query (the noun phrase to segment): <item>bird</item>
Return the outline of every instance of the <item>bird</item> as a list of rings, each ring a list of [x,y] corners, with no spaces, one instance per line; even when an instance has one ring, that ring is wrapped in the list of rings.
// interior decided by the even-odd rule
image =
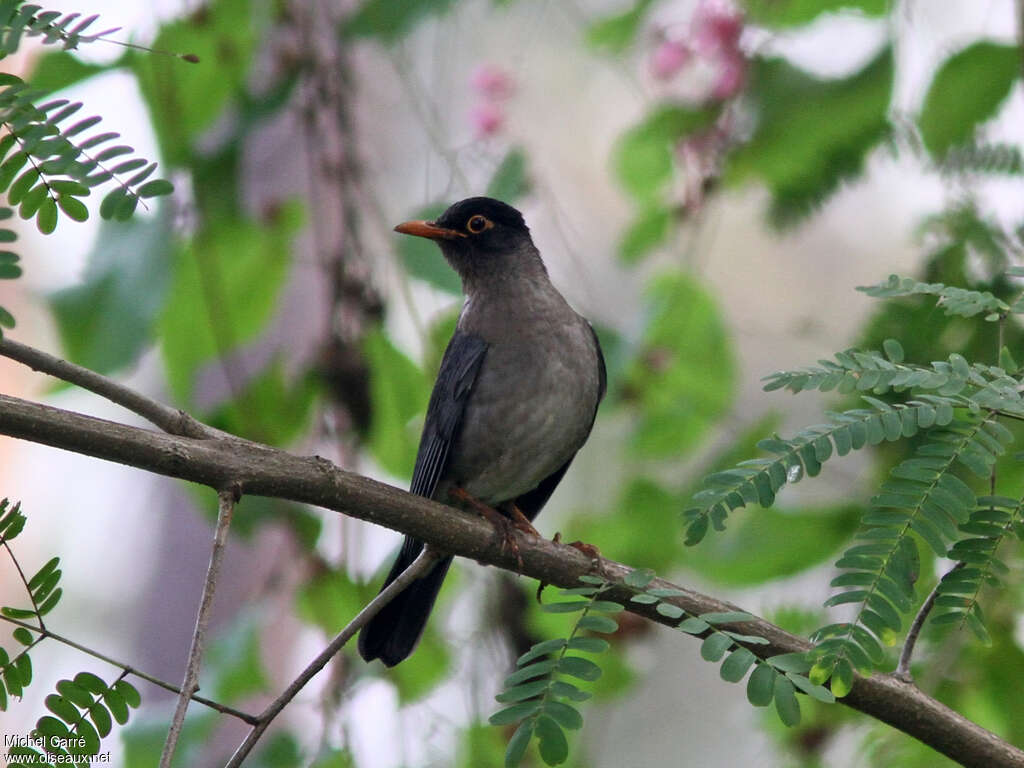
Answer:
[[[590,323],[575,312],[551,281],[522,214],[510,205],[490,197],[472,197],[453,204],[434,221],[407,221],[394,228],[398,233],[432,239],[460,278],[465,299],[453,334],[444,353],[428,405],[409,491],[447,504],[455,500],[504,527],[505,542],[514,545],[509,525],[537,534],[531,523],[554,491],[589,436],[607,385],[605,363],[598,337]],[[444,555],[424,574],[395,596],[360,632],[357,650],[366,662],[378,659],[391,668],[413,654],[453,558]],[[397,578],[425,548],[423,542],[407,535],[381,590]]]

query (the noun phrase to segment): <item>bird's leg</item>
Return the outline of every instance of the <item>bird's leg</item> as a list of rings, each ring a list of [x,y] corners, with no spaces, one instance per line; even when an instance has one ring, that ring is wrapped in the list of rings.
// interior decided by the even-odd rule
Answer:
[[[503,551],[507,550],[512,552],[516,558],[519,572],[522,572],[523,564],[518,545],[513,534],[514,523],[510,518],[476,498],[460,487],[455,486],[449,492],[450,497],[470,507],[493,525],[501,541],[501,547]]]
[[[525,533],[540,537],[540,533],[535,528],[530,521],[513,501],[508,501],[503,506],[503,510],[517,528]]]

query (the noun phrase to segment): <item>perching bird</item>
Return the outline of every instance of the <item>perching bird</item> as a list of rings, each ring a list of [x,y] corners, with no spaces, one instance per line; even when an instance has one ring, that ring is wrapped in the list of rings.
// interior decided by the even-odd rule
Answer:
[[[479,509],[483,504],[527,525],[543,507],[589,434],[606,387],[605,365],[598,340],[590,324],[571,308],[552,283],[520,212],[502,201],[476,196],[451,205],[436,221],[409,221],[394,227],[397,232],[436,240],[448,262],[459,273],[466,299],[440,368],[429,403],[413,474],[410,491],[446,504],[455,498]],[[447,556],[398,595],[361,630],[358,648],[366,662],[379,658],[390,668],[413,653],[453,557]],[[423,542],[407,536],[384,585],[391,583],[423,550]]]

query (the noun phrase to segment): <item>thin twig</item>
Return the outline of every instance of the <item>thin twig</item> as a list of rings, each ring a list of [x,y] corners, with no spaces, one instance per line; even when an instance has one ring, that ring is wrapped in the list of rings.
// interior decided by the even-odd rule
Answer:
[[[198,676],[205,643],[205,639],[228,533],[235,505],[240,495],[238,489],[229,489],[218,492],[218,516],[210,559],[189,653],[185,676],[177,704],[160,760],[160,768],[170,768],[176,746],[191,698],[198,688]]]
[[[105,376],[4,336],[0,340],[0,355],[21,363],[31,368],[80,387],[119,405],[142,417],[169,434],[198,438],[238,438],[203,424],[185,412],[171,407],[145,396]]]
[[[181,690],[178,686],[154,676],[124,662],[120,661],[48,629],[42,630],[37,626],[25,621],[0,614],[0,620],[38,633],[37,643],[47,639],[53,640],[122,670],[122,676],[131,675],[175,694],[179,694]],[[251,725],[255,725],[260,719],[256,716],[196,694],[190,698],[196,702],[221,713],[235,717]]]
[[[442,555],[428,548],[423,551],[400,575],[359,612],[356,616],[277,698],[259,716],[260,722],[256,725],[236,751],[224,768],[237,768],[248,755],[271,722],[298,693],[338,652],[351,638],[401,592],[409,584],[427,571]]]
[[[910,670],[911,661],[915,646],[925,622],[932,609],[937,598],[942,580],[940,579],[923,603],[914,618],[904,643],[894,675],[905,682],[912,683],[912,676]],[[957,570],[965,566],[965,562],[958,562],[949,572]]]

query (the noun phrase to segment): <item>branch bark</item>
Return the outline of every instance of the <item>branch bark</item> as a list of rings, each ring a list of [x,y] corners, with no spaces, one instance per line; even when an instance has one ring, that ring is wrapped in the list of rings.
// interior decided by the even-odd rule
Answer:
[[[225,490],[237,483],[243,494],[275,497],[322,507],[415,536],[436,550],[470,558],[511,571],[519,570],[516,553],[504,550],[494,536],[492,527],[480,518],[341,469],[321,457],[300,457],[270,447],[223,438],[199,439],[162,434],[0,395],[0,433]],[[887,673],[856,679],[850,694],[838,701],[909,734],[948,757],[972,768],[1024,768],[1024,752],[960,715],[915,687]],[[571,547],[516,533],[523,574],[560,587],[578,586],[580,576],[596,571],[618,582],[633,569],[608,559],[592,560]],[[768,639],[768,645],[749,645],[749,650],[761,657],[809,650],[809,642],[759,618],[729,628]],[[682,594],[669,600],[690,614],[738,610],[734,605],[659,579],[650,586],[680,589]],[[608,598],[622,602],[629,611],[666,625],[674,623],[648,606],[629,602],[632,592],[625,587],[612,588]]]

